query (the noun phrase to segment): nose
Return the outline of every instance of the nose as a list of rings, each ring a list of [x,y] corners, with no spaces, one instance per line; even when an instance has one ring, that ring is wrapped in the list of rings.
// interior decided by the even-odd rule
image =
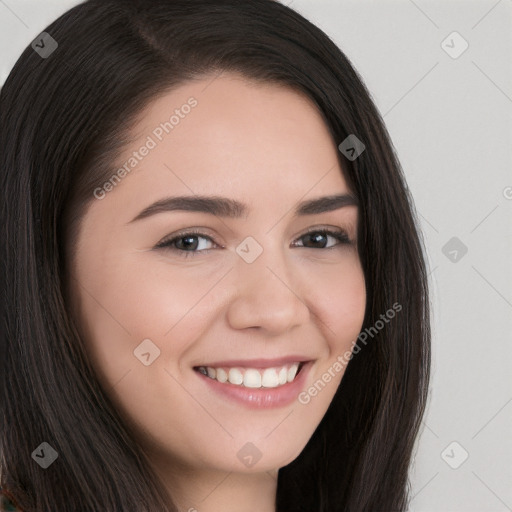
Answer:
[[[237,260],[232,278],[236,280],[234,287],[235,295],[228,310],[228,322],[233,329],[258,328],[263,330],[270,335],[277,335],[307,322],[310,318],[310,312],[305,300],[305,283],[300,282],[296,274],[279,249],[271,250],[266,248],[254,262],[248,263],[241,258]]]

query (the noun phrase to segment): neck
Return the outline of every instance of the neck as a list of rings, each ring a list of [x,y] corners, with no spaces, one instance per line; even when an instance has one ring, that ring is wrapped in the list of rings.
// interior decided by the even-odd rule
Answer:
[[[199,469],[186,469],[181,467],[179,471],[175,470],[164,475],[159,472],[163,478],[164,483],[173,500],[177,505],[180,512],[255,512],[275,512],[275,506],[278,470],[249,473],[226,472],[217,470]]]
[[[180,483],[175,499],[181,510],[185,512],[253,512],[257,510],[261,512],[275,512],[275,503],[277,487],[277,473],[240,473],[212,471],[200,473],[188,478],[186,482]]]

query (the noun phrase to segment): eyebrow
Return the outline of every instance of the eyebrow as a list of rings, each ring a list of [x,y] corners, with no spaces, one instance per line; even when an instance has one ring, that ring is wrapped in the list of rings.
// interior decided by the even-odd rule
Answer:
[[[245,216],[249,213],[249,207],[245,204],[229,198],[217,196],[187,196],[167,197],[157,201],[144,209],[129,222],[130,223],[146,218],[159,213],[174,211],[179,211],[200,212],[222,217],[232,218],[236,219]],[[303,216],[319,214],[336,210],[348,206],[358,206],[358,201],[352,194],[340,194],[327,196],[301,202],[295,207],[294,216]]]

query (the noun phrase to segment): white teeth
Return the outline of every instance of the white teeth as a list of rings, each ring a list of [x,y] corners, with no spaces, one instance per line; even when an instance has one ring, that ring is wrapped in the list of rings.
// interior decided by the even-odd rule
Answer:
[[[299,366],[298,363],[294,363],[288,370],[287,375],[287,382],[292,382],[294,379],[297,373],[298,367]]]
[[[222,368],[218,368],[217,370],[216,368],[216,380],[217,380],[222,383],[223,383],[227,382],[228,378],[227,373]]]
[[[256,388],[260,388],[262,384],[262,377],[259,371],[252,369],[247,369],[243,377],[243,385],[246,387]]]
[[[272,368],[267,368],[263,373],[261,384],[264,388],[265,387],[271,388],[276,387],[279,385],[279,381],[276,369]]]
[[[229,371],[229,382],[233,384],[239,385],[243,383],[244,378],[242,373],[241,372],[241,371],[236,368],[231,368]]]
[[[198,371],[208,377],[223,383],[229,382],[231,384],[237,385],[250,388],[274,388],[293,381],[298,373],[299,363],[294,363],[279,367],[267,368],[264,370],[260,370],[253,368],[216,368],[203,366],[197,367]]]

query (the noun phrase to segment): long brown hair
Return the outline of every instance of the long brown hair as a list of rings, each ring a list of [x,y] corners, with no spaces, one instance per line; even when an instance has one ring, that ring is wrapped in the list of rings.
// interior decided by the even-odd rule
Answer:
[[[352,133],[365,144],[365,150],[355,161],[339,154],[350,187],[357,196],[360,212],[358,247],[367,287],[367,304],[363,328],[371,328],[395,302],[403,309],[353,357],[325,416],[301,454],[278,473],[276,511],[281,512],[395,511],[407,509],[408,466],[426,402],[430,363],[430,327],[428,294],[423,244],[409,191],[384,123],[358,73],[341,50],[322,31],[292,9],[272,0],[90,0],[69,10],[44,30],[59,44],[45,59],[29,45],[16,63],[0,93],[0,174],[2,194],[2,268],[5,335],[2,339],[0,382],[0,483],[9,489],[24,511],[177,511],[163,486],[98,381],[66,299],[68,262],[74,247],[76,229],[95,190],[113,174],[110,165],[125,143],[132,123],[152,99],[191,78],[224,71],[237,71],[252,79],[286,86],[307,94],[319,108],[334,140],[339,144]],[[58,460],[43,471],[30,456],[43,441],[58,451]]]

